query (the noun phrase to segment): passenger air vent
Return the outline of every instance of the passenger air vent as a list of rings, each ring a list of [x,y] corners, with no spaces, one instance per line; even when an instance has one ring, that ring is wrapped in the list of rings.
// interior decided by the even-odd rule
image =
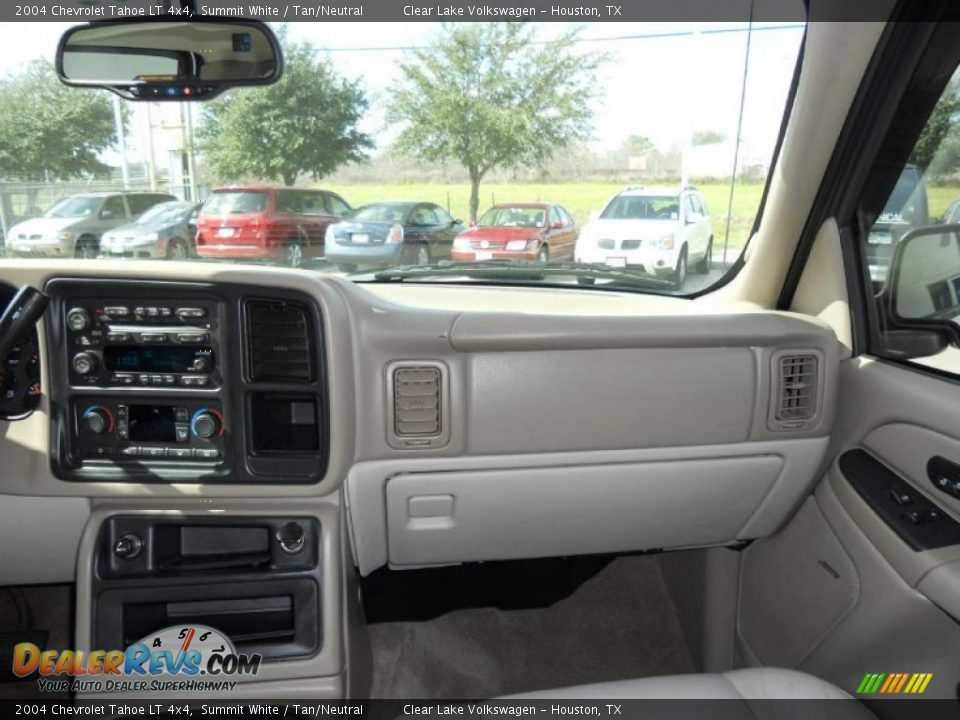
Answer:
[[[311,322],[306,308],[298,304],[284,301],[251,300],[246,302],[247,347],[250,377],[252,381],[303,383],[313,381],[313,355],[311,345]]]
[[[433,448],[446,444],[449,433],[446,421],[447,402],[444,367],[441,363],[427,362],[404,362],[394,364],[388,368],[388,441],[391,446],[400,449]]]
[[[776,391],[774,395],[771,421],[774,429],[785,430],[802,429],[811,425],[815,419],[819,407],[820,361],[818,355],[810,353],[799,354],[783,353],[774,357],[774,371],[776,375]]]

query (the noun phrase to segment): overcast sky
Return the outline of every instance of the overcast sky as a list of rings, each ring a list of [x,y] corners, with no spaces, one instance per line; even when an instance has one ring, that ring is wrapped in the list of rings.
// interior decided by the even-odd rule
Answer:
[[[613,57],[600,72],[600,91],[593,119],[593,149],[600,152],[617,148],[631,134],[646,135],[663,149],[682,144],[692,131],[713,130],[735,137],[748,32],[745,24],[635,23],[583,24],[580,52],[604,51]],[[308,39],[327,50],[336,68],[347,77],[362,79],[371,101],[371,111],[362,128],[385,143],[392,135],[383,126],[382,111],[385,93],[396,77],[396,65],[404,51],[390,48],[426,45],[440,31],[437,23],[298,23],[289,24],[292,39]],[[742,137],[752,148],[773,148],[803,32],[801,27],[779,25],[757,26],[752,34]],[[16,71],[24,62],[40,55],[52,61],[58,39],[67,24],[47,23],[0,23],[0,75]],[[555,23],[538,23],[538,32],[547,39],[569,26]],[[136,124],[130,146],[137,153],[143,144],[141,124]]]

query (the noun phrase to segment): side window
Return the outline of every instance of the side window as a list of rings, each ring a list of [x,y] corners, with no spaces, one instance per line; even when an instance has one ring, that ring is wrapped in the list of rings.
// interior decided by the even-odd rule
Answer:
[[[305,192],[301,193],[302,213],[309,215],[326,215],[328,211],[324,203],[324,198],[323,194],[316,192]]]
[[[286,190],[281,190],[277,192],[276,209],[278,213],[299,213],[301,210],[300,195],[299,191]]]
[[[549,210],[548,221],[551,226],[558,222],[563,223],[562,218],[556,206],[549,206]]]
[[[160,201],[156,196],[148,195],[128,195],[126,199],[132,217],[136,217],[142,214],[151,207]]]
[[[127,217],[126,207],[122,196],[117,195],[108,197],[104,202],[101,208],[100,215],[101,219],[114,219]]]
[[[933,365],[960,375],[960,351],[942,346],[945,339],[960,345],[960,334],[952,330],[960,324],[960,231],[941,229],[959,219],[960,187],[953,182],[960,170],[960,69],[956,70],[940,95],[908,157],[897,166],[885,157],[886,147],[903,147],[897,130],[900,119],[912,112],[906,100],[902,102],[884,146],[868,177],[860,203],[860,214],[866,221],[860,235],[861,254],[867,275],[863,283],[872,297],[868,352],[878,356]],[[915,98],[909,102],[916,118]]]
[[[338,196],[331,193],[324,193],[326,200],[328,209],[331,214],[338,216],[343,216],[350,212],[350,206]]]
[[[575,223],[573,219],[567,210],[563,207],[558,206],[558,208],[564,223],[564,225],[569,227],[574,225]]]
[[[415,224],[423,226],[436,225],[438,222],[436,215],[432,209],[428,206],[420,206],[414,211],[413,220]]]
[[[449,225],[453,223],[453,217],[442,208],[435,206],[432,208],[436,218],[437,224]]]
[[[701,201],[699,196],[695,195],[691,195],[690,198],[694,212],[698,213],[702,215],[706,215],[705,209]]]

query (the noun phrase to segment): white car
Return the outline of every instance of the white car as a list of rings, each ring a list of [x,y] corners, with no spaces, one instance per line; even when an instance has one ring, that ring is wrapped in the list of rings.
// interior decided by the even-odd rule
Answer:
[[[682,288],[690,266],[698,273],[708,273],[711,265],[713,238],[712,223],[703,198],[694,187],[688,186],[678,190],[629,188],[615,195],[598,215],[582,229],[575,246],[575,258],[577,262],[605,264],[616,267],[637,267],[669,278]]]

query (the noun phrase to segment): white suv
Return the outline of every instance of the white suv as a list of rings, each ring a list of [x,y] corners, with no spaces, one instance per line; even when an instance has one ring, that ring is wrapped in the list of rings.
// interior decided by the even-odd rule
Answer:
[[[713,239],[712,223],[703,198],[694,187],[688,186],[678,190],[629,188],[615,195],[598,215],[581,230],[575,249],[575,260],[586,263],[601,263],[617,267],[632,266],[670,278],[680,288],[686,280],[688,266],[692,266],[696,272],[705,274],[710,271]]]

